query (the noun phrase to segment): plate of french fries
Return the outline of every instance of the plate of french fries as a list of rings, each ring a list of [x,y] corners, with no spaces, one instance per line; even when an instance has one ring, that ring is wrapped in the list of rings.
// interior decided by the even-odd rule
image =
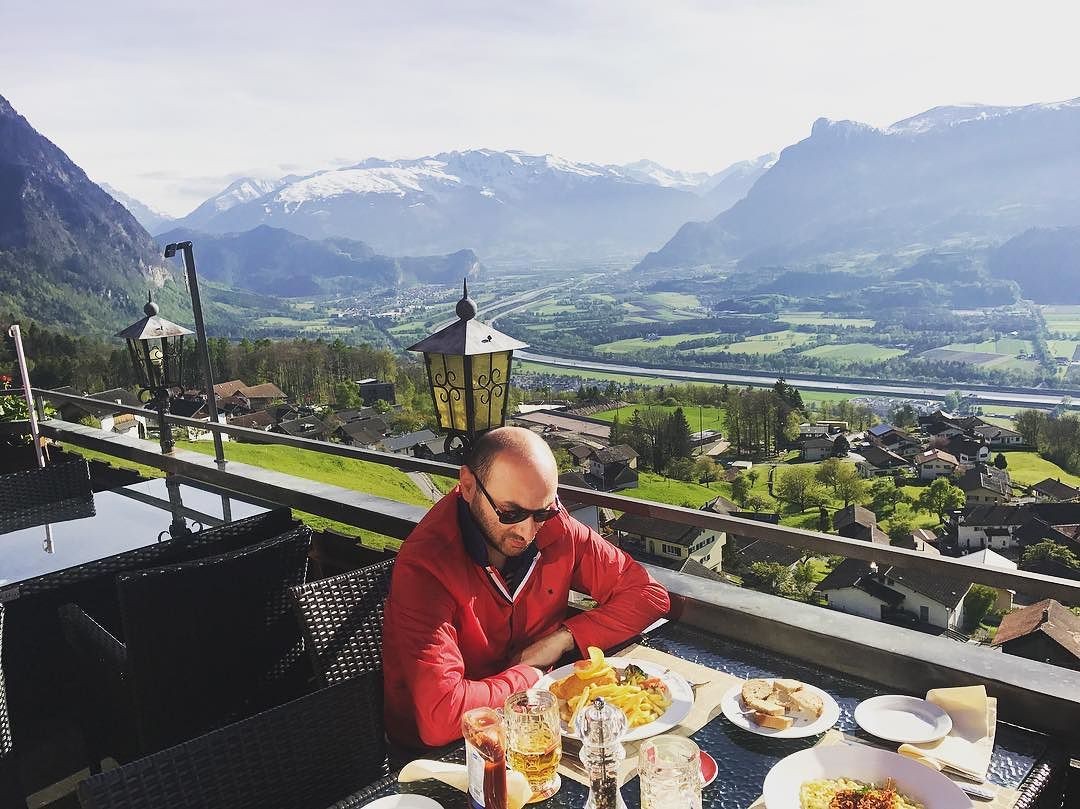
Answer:
[[[668,731],[688,716],[694,701],[693,689],[682,676],[652,662],[620,657],[606,658],[599,648],[589,647],[589,658],[552,671],[540,680],[536,687],[549,690],[558,698],[563,734],[576,737],[574,721],[578,712],[598,697],[619,708],[627,715],[629,726],[623,741],[639,740]]]

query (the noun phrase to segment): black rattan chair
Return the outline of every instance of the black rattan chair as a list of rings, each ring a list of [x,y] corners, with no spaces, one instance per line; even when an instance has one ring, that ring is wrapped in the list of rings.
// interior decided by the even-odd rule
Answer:
[[[8,807],[25,806],[24,796],[20,784],[17,760],[14,755],[13,742],[8,712],[5,682],[3,671],[3,650],[4,607],[0,603],[0,806]]]
[[[77,659],[78,670],[87,672],[91,698],[84,720],[94,767],[104,751],[123,759],[160,750],[299,695],[305,688],[309,670],[298,629],[287,605],[289,588],[304,583],[311,532],[305,525],[283,535],[237,551],[175,565],[120,574],[117,578],[121,613],[122,641],[76,605],[66,605],[61,612],[65,633]],[[108,724],[120,728],[120,736],[101,736],[94,731]],[[124,729],[137,740],[136,748],[124,743]],[[94,696],[108,694],[107,705]],[[128,716],[126,728],[116,719]]]
[[[386,753],[382,730],[382,682],[375,672],[319,691],[208,734],[83,781],[78,789],[82,809],[209,809],[214,806],[235,809],[323,809],[386,774]]]
[[[381,651],[384,601],[389,591],[390,578],[394,559],[294,588],[291,593],[317,681],[323,686],[339,682],[366,672],[381,671]]]
[[[78,460],[7,474],[0,476],[0,534],[43,523],[93,515],[93,495],[87,461]]]

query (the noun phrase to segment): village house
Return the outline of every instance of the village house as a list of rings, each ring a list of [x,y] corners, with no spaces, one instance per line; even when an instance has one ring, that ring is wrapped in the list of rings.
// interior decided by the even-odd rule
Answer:
[[[585,476],[589,483],[599,490],[611,492],[638,486],[637,460],[638,456],[633,448],[625,444],[620,444],[612,447],[595,450],[589,459],[589,469]]]
[[[802,443],[801,454],[802,459],[806,461],[819,461],[832,456],[834,451],[834,443],[831,438],[822,436],[805,439]]]
[[[361,399],[364,405],[369,407],[374,405],[377,401],[383,401],[391,405],[396,404],[396,396],[394,383],[380,381],[373,378],[368,378],[356,381]]]
[[[1080,671],[1080,618],[1054,599],[1046,599],[1004,616],[992,642],[993,646],[1001,649],[1006,653],[1074,670]]]
[[[959,557],[956,561],[976,567],[990,567],[1012,571],[1016,571],[1018,567],[1016,563],[989,548],[987,548]],[[1004,613],[1012,609],[1015,591],[1006,589],[994,588],[997,594],[995,603],[992,609],[998,612]]]
[[[678,524],[665,520],[625,513],[611,524],[611,528],[616,532],[617,544],[633,556],[646,561],[660,560],[670,567],[690,559],[713,571],[720,571],[722,564],[722,550],[726,541],[724,532],[698,528]]]
[[[833,519],[834,530],[841,536],[873,543],[889,545],[890,541],[888,536],[878,525],[874,512],[862,506],[852,504],[837,511]]]
[[[966,496],[966,505],[1001,504],[1007,503],[1012,497],[1011,483],[1008,473],[993,467],[980,466],[970,469],[962,475],[957,484],[964,492]]]
[[[940,449],[934,449],[919,454],[913,458],[920,480],[931,481],[939,477],[945,477],[953,475],[960,466],[959,462],[952,454]]]
[[[945,419],[941,419],[933,422],[923,427],[923,431],[929,438],[938,440],[942,442],[947,442],[953,438],[964,435],[964,430],[954,421]]]
[[[284,392],[273,383],[268,382],[250,386],[240,380],[232,380],[214,385],[214,392],[219,399],[241,395],[246,399],[251,410],[257,410],[264,409],[274,402],[287,398]]]
[[[1047,478],[1029,488],[1029,493],[1039,502],[1063,502],[1075,500],[1080,497],[1080,490],[1062,482],[1058,479]]]
[[[1080,502],[1034,503],[974,506],[963,509],[958,516],[956,524],[957,543],[961,548],[977,550],[987,547],[997,550],[1017,548],[1047,539],[1080,551],[1080,543],[1077,539],[1080,523]]]
[[[322,420],[313,416],[307,416],[281,422],[276,426],[275,431],[295,437],[316,440],[327,440],[330,435],[330,430]]]
[[[87,418],[96,419],[100,425],[100,429],[138,438],[147,438],[147,419],[143,415],[120,412],[105,405],[97,405],[82,403],[66,403],[59,404],[58,411],[64,421],[77,422]],[[141,409],[145,405],[130,392],[120,387],[94,393],[86,393],[87,397]],[[70,386],[55,389],[59,392],[80,396],[84,394]]]
[[[956,459],[961,465],[968,466],[988,463],[990,452],[988,445],[979,440],[973,439],[966,436],[957,436],[949,441],[943,448]]]
[[[894,474],[910,467],[909,461],[893,452],[874,445],[870,445],[859,450],[862,460],[856,462],[856,467],[862,477],[869,478]]]
[[[872,619],[889,621],[902,619],[904,613],[917,618],[919,622],[945,630],[954,630],[963,625],[963,613],[964,601],[971,585],[916,571],[904,571],[896,567],[886,567],[879,570],[875,564],[849,558],[840,563],[818,586],[817,591],[831,608]]]
[[[986,442],[991,449],[1009,449],[1024,445],[1023,435],[1016,431],[995,425],[979,425],[972,430],[972,434],[978,439]]]
[[[360,419],[340,424],[333,433],[342,443],[354,446],[363,447],[372,447],[381,442],[389,430],[385,421],[379,417]]]
[[[380,443],[379,448],[387,452],[411,455],[418,458],[417,451],[418,446],[424,445],[425,449],[419,450],[422,455],[427,453],[426,444],[438,438],[430,429],[425,429],[398,436],[384,438]]]
[[[881,424],[871,427],[865,434],[872,445],[888,450],[906,458],[913,456],[922,449],[922,444],[907,433],[889,424]]]

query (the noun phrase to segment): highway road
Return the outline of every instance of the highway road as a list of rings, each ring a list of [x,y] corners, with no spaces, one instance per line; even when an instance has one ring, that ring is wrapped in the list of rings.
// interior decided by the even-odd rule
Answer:
[[[939,399],[956,390],[975,397],[978,403],[1049,408],[1059,405],[1067,392],[1045,392],[1034,390],[1029,392],[1003,391],[987,387],[935,385],[931,383],[843,382],[807,376],[785,374],[787,382],[801,389],[849,393],[853,395],[879,395],[918,399]],[[690,382],[709,382],[761,386],[769,386],[769,377],[735,372],[720,372],[649,368],[633,365],[562,357],[519,350],[514,356],[519,359],[564,368],[668,379]]]

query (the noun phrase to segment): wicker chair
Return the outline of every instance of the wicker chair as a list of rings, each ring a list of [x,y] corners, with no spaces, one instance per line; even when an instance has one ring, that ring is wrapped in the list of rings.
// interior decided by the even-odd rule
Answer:
[[[26,806],[20,783],[18,765],[13,749],[13,742],[7,706],[7,698],[2,663],[3,632],[4,624],[4,607],[0,603],[0,806]]]
[[[384,600],[388,594],[393,561],[389,560],[292,589],[291,594],[317,681],[323,687],[368,672],[381,670],[381,650]]]
[[[7,474],[0,476],[0,533],[5,533],[29,526],[44,524],[44,516],[51,516],[53,521],[93,515],[93,495],[87,461],[78,460]]]
[[[294,701],[126,765],[84,780],[78,789],[82,809],[206,809],[211,806],[233,809],[323,809],[386,774],[386,754],[382,730],[382,694],[380,677],[373,673],[307,695]]]
[[[83,716],[94,767],[107,746],[120,759],[151,753],[295,697],[304,690],[309,672],[299,633],[287,605],[288,589],[304,582],[311,532],[305,525],[280,536],[237,551],[174,565],[118,575],[123,641],[74,604],[61,608],[61,619],[79,670],[87,672],[93,693],[108,695],[111,707],[94,698]],[[110,725],[120,728],[122,736],[109,738],[95,732]],[[137,748],[124,744],[123,731],[134,729]],[[128,717],[126,729],[116,718]]]

